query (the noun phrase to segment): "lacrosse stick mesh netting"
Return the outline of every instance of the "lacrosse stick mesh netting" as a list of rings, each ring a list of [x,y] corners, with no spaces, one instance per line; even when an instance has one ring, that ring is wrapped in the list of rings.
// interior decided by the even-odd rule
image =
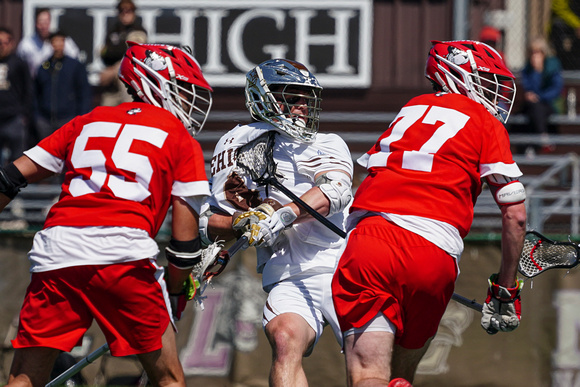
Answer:
[[[532,277],[549,268],[569,268],[576,265],[578,258],[578,248],[572,243],[559,243],[544,239],[534,234],[528,234],[524,242],[524,246],[520,258],[518,271],[523,275],[527,277]]]

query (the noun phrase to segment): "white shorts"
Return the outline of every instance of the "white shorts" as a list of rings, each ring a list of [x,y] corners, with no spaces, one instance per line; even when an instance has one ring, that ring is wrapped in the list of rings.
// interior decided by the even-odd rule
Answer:
[[[276,284],[269,293],[266,305],[263,310],[263,318],[262,323],[264,328],[274,317],[286,313],[294,313],[299,315],[304,318],[316,334],[316,339],[312,346],[308,350],[306,356],[310,355],[312,350],[318,341],[326,325],[330,325],[338,342],[342,349],[342,338],[332,299],[331,284],[333,273],[321,273],[319,274],[302,274],[282,281]]]
[[[351,335],[356,334],[367,332],[387,332],[395,334],[396,332],[396,327],[382,312],[378,312],[376,316],[360,328],[352,328],[344,332],[343,336],[346,337]]]

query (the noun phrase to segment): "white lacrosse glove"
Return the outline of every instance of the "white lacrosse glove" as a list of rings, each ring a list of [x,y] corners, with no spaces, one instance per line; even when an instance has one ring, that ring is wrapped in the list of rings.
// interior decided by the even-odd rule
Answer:
[[[516,329],[519,325],[521,317],[521,301],[520,294],[523,284],[523,280],[516,280],[516,285],[512,288],[506,288],[495,283],[497,279],[497,274],[493,274],[488,281],[489,285],[487,297],[482,310],[481,326],[485,329],[488,334],[494,334],[499,331],[508,332]]]
[[[293,210],[289,207],[282,207],[273,214],[268,219],[262,220],[257,224],[258,232],[256,247],[271,247],[279,236],[281,231],[290,227],[297,217]]]
[[[259,229],[258,224],[260,221],[264,221],[270,218],[275,212],[271,205],[263,203],[253,209],[239,214],[235,214],[233,218],[232,225],[234,232],[238,238],[244,234],[249,234],[248,241],[249,246],[254,246],[259,240],[258,236],[259,234]]]

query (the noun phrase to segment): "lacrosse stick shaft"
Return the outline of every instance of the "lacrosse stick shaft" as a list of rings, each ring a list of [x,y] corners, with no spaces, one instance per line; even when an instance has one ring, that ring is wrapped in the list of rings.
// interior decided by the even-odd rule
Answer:
[[[105,344],[99,348],[91,353],[54,379],[44,386],[47,387],[54,387],[59,386],[65,384],[66,381],[79,372],[84,368],[109,351],[109,347],[108,344]]]
[[[284,186],[274,178],[271,178],[269,183],[274,186],[281,191],[305,210],[313,217],[339,236],[344,239],[346,237],[346,233],[341,229],[327,219],[318,212],[311,207],[290,190]]]
[[[482,312],[483,306],[475,301],[476,300],[469,299],[458,294],[454,293],[453,292],[452,299],[472,309],[477,311]]]
[[[244,247],[248,242],[248,236],[247,234],[243,234],[226,252],[227,256],[231,258],[232,257],[240,250],[244,248]]]
[[[249,233],[245,233],[227,250],[222,250],[212,265],[209,266],[205,274],[205,278],[208,283],[215,276],[219,275],[223,271],[230,260],[236,253],[248,246]],[[219,268],[215,271],[210,270],[218,266],[219,264]],[[203,290],[200,291],[203,292]]]

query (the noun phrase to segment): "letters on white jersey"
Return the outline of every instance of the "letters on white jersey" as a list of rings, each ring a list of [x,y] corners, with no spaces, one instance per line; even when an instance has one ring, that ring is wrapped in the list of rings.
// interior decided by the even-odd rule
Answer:
[[[273,187],[260,187],[249,178],[235,163],[235,150],[274,128],[268,123],[253,123],[248,125],[239,125],[223,136],[217,143],[211,163],[211,186],[212,196],[208,199],[208,204],[230,214],[237,210],[245,210],[258,205],[263,201],[267,201],[275,207],[289,203],[290,199]],[[333,270],[337,258],[336,249],[342,243],[342,239],[315,219],[297,224],[284,232],[272,249],[258,249],[258,270],[263,269],[263,285],[265,286],[308,269],[317,268],[323,271]],[[315,186],[315,176],[331,170],[340,170],[352,178],[353,170],[351,155],[345,142],[338,135],[318,133],[314,143],[301,143],[279,133],[275,137],[273,156],[280,182],[299,197]],[[327,218],[343,230],[348,208]]]

